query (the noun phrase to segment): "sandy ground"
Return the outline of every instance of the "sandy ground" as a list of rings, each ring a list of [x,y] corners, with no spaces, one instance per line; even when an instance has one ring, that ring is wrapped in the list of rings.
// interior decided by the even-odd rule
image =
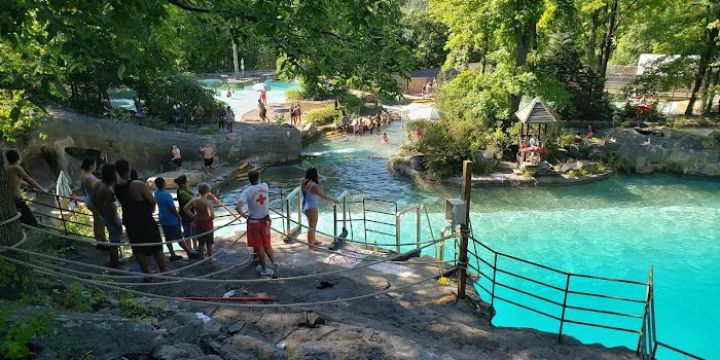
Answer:
[[[202,311],[237,333],[284,350],[293,359],[575,359],[635,359],[634,353],[625,348],[609,349],[600,346],[582,345],[572,338],[565,337],[562,344],[557,343],[557,335],[529,329],[496,328],[490,325],[487,315],[489,308],[478,301],[473,292],[468,300],[454,301],[455,283],[443,286],[433,279],[419,285],[356,301],[343,301],[326,305],[295,308],[250,309],[221,306],[180,305],[191,311]],[[279,304],[320,301],[351,297],[409,284],[439,274],[435,264],[428,264],[433,258],[414,258],[399,265],[410,273],[399,276],[370,268],[356,269],[340,274],[320,275],[325,272],[344,268],[324,263],[329,254],[312,250],[300,243],[285,244],[279,236],[274,236],[273,243],[281,269],[280,277],[310,274],[320,274],[313,278],[275,282],[235,284],[203,283],[159,284],[144,286],[140,290],[171,296],[220,296],[233,289],[274,297]],[[249,261],[250,253],[243,238],[231,245],[238,237],[239,233],[228,238],[216,240],[217,248],[223,249],[214,263],[206,263],[177,275],[186,277],[197,276],[231,267],[233,268],[213,279],[257,279],[258,275]],[[73,257],[98,264],[104,264],[106,257],[103,251],[81,246]],[[169,263],[175,270],[197,260],[185,260]],[[122,268],[138,271],[135,261],[127,258]],[[332,287],[319,289],[320,282],[331,283]],[[141,282],[143,278],[139,275],[133,282]],[[244,224],[235,230],[244,231]]]
[[[289,123],[290,119],[289,108],[296,101],[289,101],[291,102],[279,103],[272,103],[267,106],[267,118],[272,121],[276,114],[282,114],[285,122]],[[321,101],[299,101],[301,108],[303,114],[311,110],[325,107],[328,105],[332,105],[335,103],[331,100]],[[253,110],[241,115],[241,121],[248,122],[260,122],[259,111],[257,108]]]

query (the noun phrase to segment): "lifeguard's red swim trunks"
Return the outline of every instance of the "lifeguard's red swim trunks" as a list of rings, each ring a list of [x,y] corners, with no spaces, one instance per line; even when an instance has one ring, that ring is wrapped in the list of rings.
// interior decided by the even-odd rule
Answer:
[[[270,231],[271,225],[271,221],[269,217],[261,219],[249,219],[247,223],[247,239],[249,247],[272,249]]]

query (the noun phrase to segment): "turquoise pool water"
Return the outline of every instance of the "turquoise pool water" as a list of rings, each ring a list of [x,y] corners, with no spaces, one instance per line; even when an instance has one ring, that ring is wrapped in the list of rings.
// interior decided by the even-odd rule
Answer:
[[[231,106],[239,121],[241,115],[256,108],[259,96],[259,92],[252,90],[250,86],[242,86],[238,84],[223,84],[220,79],[200,79],[198,81],[202,86],[215,92],[215,98]],[[287,90],[296,89],[300,89],[299,83],[295,81],[283,81],[269,80],[265,82],[271,90],[267,91],[268,103],[277,103],[284,102],[288,99],[285,94]],[[134,104],[133,99],[136,95],[135,91],[128,89],[114,91],[111,95],[111,102],[114,107],[119,107],[134,110]],[[232,95],[228,98],[227,93],[228,85],[232,91]]]
[[[700,179],[669,176],[616,176],[600,183],[565,187],[537,188],[493,188],[473,190],[471,216],[475,235],[496,250],[571,272],[646,281],[650,264],[654,267],[658,339],[707,358],[720,358],[720,334],[716,329],[720,319],[716,306],[720,303],[720,182]],[[429,205],[431,220],[436,237],[443,224],[443,199],[459,196],[459,188],[416,184],[389,174],[384,160],[368,159],[369,156],[389,156],[405,137],[400,123],[393,123],[388,130],[390,144],[380,143],[378,134],[319,141],[305,148],[306,154],[314,156],[297,165],[269,168],[262,174],[276,192],[296,186],[306,167],[316,166],[321,174],[321,184],[328,193],[335,195],[349,189],[398,202],[400,207],[421,202]],[[531,327],[557,333],[558,322],[502,302],[496,302],[497,315],[493,321],[498,326]],[[586,343],[601,343],[607,346],[637,347],[637,336],[574,325],[565,325],[564,333],[575,337]],[[600,283],[577,281],[572,284],[576,290],[589,290],[642,299],[645,295],[644,290],[631,286],[604,285]],[[566,314],[578,320],[598,322],[639,329],[640,321],[627,321],[610,315],[595,316],[577,311]],[[576,298],[574,304],[642,314],[641,306]],[[518,272],[564,287],[564,278],[520,264],[504,263]],[[497,293],[558,315],[558,309],[497,288]],[[404,243],[415,241],[414,217],[410,216],[400,225]],[[235,202],[244,183],[238,183],[224,190],[223,199],[228,203]],[[331,208],[324,206],[320,224],[322,230],[332,233]],[[525,284],[525,288],[552,299],[562,301],[553,291]],[[354,233],[356,240],[364,237],[362,224],[356,224]],[[658,355],[661,359],[678,358],[662,350]],[[392,242],[391,237],[375,237],[380,242]],[[447,245],[446,255],[451,257],[452,246]],[[429,232],[424,225],[423,238],[429,237]],[[360,217],[359,209],[353,209],[353,216]],[[497,278],[518,285],[516,280]],[[481,257],[489,253],[478,250]]]
[[[246,86],[242,87],[235,85],[231,87],[232,93],[230,97],[226,97],[228,89],[226,83],[221,85],[219,80],[209,79],[201,80],[201,84],[206,87],[215,90],[215,98],[231,106],[238,120],[241,115],[256,108],[259,96],[259,92],[252,90],[251,86]],[[267,93],[268,104],[279,103],[287,101],[286,91],[292,89],[296,90],[300,88],[299,83],[294,81],[290,82],[284,81],[269,80],[264,82],[270,89]]]

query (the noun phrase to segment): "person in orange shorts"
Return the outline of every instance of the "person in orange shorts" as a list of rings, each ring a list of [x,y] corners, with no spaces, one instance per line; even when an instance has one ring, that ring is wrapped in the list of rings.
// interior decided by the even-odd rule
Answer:
[[[269,276],[276,278],[279,272],[279,265],[275,260],[272,248],[270,231],[271,225],[271,220],[269,214],[269,205],[268,186],[265,182],[260,182],[258,171],[253,170],[248,173],[248,178],[251,184],[242,193],[239,201],[236,206],[236,211],[243,217],[247,218],[247,234],[248,246],[253,248],[258,258],[257,272],[263,276]],[[272,265],[272,268],[268,267],[265,259],[266,254]],[[247,205],[247,213],[243,210],[244,205]]]

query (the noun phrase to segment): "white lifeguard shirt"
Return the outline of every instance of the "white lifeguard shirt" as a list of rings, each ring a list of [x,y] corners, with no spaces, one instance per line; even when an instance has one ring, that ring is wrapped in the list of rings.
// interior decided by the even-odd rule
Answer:
[[[240,201],[247,205],[249,218],[257,220],[261,219],[269,215],[269,202],[268,185],[263,182],[255,185],[251,185],[244,189],[241,195]]]

